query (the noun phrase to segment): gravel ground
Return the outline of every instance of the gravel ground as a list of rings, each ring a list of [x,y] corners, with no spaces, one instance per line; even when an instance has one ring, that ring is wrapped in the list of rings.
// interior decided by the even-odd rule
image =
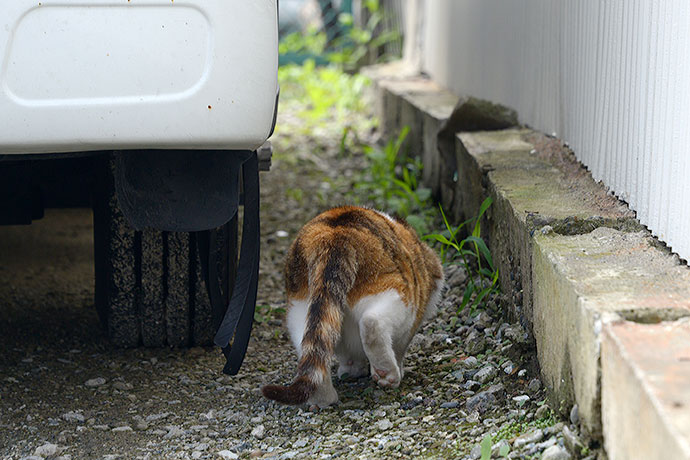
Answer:
[[[262,255],[258,322],[240,375],[232,377],[221,375],[223,360],[217,348],[114,350],[101,332],[93,303],[92,230],[89,210],[54,211],[30,227],[0,227],[0,405],[0,457],[8,459],[253,458],[279,459],[378,458],[480,458],[479,444],[487,434],[495,435],[494,453],[510,448],[509,458],[567,459],[590,455],[578,435],[576,409],[568,421],[558,421],[546,404],[532,349],[518,325],[504,322],[500,313],[500,296],[489,300],[487,309],[473,316],[456,313],[467,274],[454,266],[447,270],[448,286],[437,316],[419,331],[405,360],[405,377],[399,389],[382,391],[369,379],[335,382],[341,401],[334,407],[311,413],[304,407],[283,407],[260,397],[261,384],[290,381],[297,361],[279,318],[283,305],[282,264],[288,245],[302,224],[321,210],[347,201],[346,194],[364,160],[337,152],[340,139],[336,130],[317,139],[288,134],[298,119],[283,111],[276,140],[277,152],[272,171],[262,178]]]

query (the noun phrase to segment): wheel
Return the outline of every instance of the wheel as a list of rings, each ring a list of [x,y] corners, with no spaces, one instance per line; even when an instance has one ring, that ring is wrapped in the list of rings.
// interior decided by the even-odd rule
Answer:
[[[166,232],[152,230],[136,231],[127,224],[116,199],[113,176],[114,163],[111,156],[104,156],[97,166],[97,187],[94,194],[95,289],[97,310],[102,324],[113,343],[121,347],[133,347],[141,345],[148,347],[210,345],[221,318],[217,311],[214,317],[201,269],[196,233]],[[227,305],[236,269],[237,257],[237,215],[231,221],[215,230],[214,249],[210,253],[215,255],[216,270],[225,305]]]

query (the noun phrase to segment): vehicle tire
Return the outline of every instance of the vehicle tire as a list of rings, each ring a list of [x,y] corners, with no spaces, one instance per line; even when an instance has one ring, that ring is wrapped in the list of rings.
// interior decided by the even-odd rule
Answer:
[[[201,269],[196,233],[150,230],[136,231],[128,225],[118,206],[113,179],[114,162],[111,156],[104,156],[97,166],[97,186],[94,194],[95,302],[101,322],[112,342],[118,347],[160,347],[164,346],[179,347],[211,345],[216,330],[222,319],[217,311],[214,318]],[[237,260],[237,214],[231,221],[216,230],[215,251],[218,279],[223,295],[223,302],[227,304],[235,276]]]

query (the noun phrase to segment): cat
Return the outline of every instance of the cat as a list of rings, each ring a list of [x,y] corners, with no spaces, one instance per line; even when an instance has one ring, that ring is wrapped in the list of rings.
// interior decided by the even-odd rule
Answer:
[[[398,387],[403,375],[403,357],[412,338],[421,324],[433,315],[444,283],[442,265],[433,250],[419,240],[414,230],[404,221],[372,209],[352,206],[343,206],[326,211],[308,222],[297,235],[288,252],[285,268],[287,307],[285,322],[298,356],[297,376],[290,386],[267,385],[262,388],[263,396],[284,404],[308,404],[322,408],[338,402],[338,395],[332,384],[330,366],[334,354],[338,362],[338,377],[361,377],[370,372],[373,380],[383,387]]]

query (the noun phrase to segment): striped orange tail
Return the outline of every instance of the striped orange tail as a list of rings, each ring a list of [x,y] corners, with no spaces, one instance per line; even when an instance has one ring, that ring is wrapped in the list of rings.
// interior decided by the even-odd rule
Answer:
[[[267,398],[285,404],[301,404],[307,402],[330,375],[330,367],[336,344],[339,340],[344,310],[347,306],[347,295],[354,284],[357,273],[356,250],[348,243],[335,240],[310,267],[311,292],[305,329],[301,344],[301,357],[298,363],[297,376],[290,386],[267,385],[262,388],[263,395]]]

